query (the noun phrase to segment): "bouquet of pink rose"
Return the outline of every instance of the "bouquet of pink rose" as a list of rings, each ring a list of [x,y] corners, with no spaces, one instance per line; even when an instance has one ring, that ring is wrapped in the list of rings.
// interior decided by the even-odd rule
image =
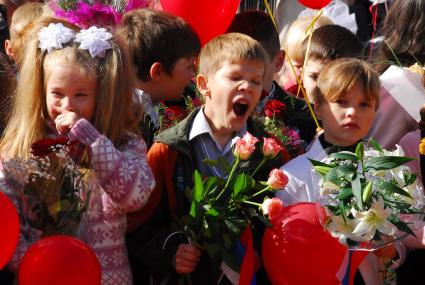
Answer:
[[[233,151],[234,157],[232,166],[223,158],[203,162],[221,168],[227,173],[227,178],[213,177],[202,178],[199,172],[195,169],[194,178],[194,188],[190,194],[191,206],[189,215],[183,217],[181,221],[185,232],[190,239],[191,243],[207,251],[211,258],[219,257],[234,270],[238,272],[239,266],[231,253],[243,230],[251,225],[254,219],[258,219],[269,226],[269,221],[261,211],[263,201],[268,201],[265,197],[266,192],[283,189],[289,180],[281,170],[273,169],[270,174],[267,182],[258,182],[254,180],[254,176],[261,168],[267,160],[275,158],[282,149],[274,139],[264,138],[262,146],[262,158],[253,171],[248,171],[249,167],[245,167],[254,154],[258,140],[247,132],[242,138],[235,138]]]

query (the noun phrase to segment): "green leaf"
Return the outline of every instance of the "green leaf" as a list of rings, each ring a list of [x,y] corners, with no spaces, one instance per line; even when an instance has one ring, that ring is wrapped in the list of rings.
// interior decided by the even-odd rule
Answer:
[[[222,236],[224,244],[224,247],[229,250],[230,249],[232,249],[232,242],[230,237],[227,233],[223,233]]]
[[[376,150],[382,153],[383,151],[382,147],[373,139],[369,139],[369,143],[371,143],[375,150]]]
[[[338,153],[332,153],[329,157],[332,159],[340,159],[345,160],[358,161],[359,159],[356,155],[349,153],[344,152],[340,152]]]
[[[218,162],[218,166],[222,169],[226,171],[228,173],[230,173],[231,167],[228,162],[224,157],[220,156],[219,156],[217,160]]]
[[[228,229],[232,232],[237,235],[240,233],[240,229],[232,222],[228,219],[225,219],[225,223]]]
[[[219,256],[221,249],[222,251],[222,246],[220,244],[216,243],[210,243],[206,246],[206,250],[208,254],[211,258],[217,258],[215,257]]]
[[[194,201],[199,203],[201,200],[203,195],[204,189],[202,179],[200,173],[197,171],[199,170],[195,170],[194,175],[194,189],[192,198]]]
[[[367,202],[371,196],[372,194],[372,185],[373,185],[372,181],[369,181],[366,185],[364,189],[363,190],[362,196],[363,202]]]
[[[407,197],[412,198],[408,192],[401,188],[389,182],[384,181],[379,184],[379,188],[389,191],[393,193],[396,193],[403,196]]]
[[[253,180],[250,176],[243,173],[244,174],[239,174],[236,179],[233,189],[233,195],[235,196],[239,195],[238,194],[250,189],[252,185]]]
[[[308,159],[313,166],[321,166],[332,167],[332,166],[323,162],[315,160],[308,158]]]
[[[395,168],[408,162],[414,160],[414,159],[406,157],[396,156],[387,156],[383,157],[375,157],[366,162],[365,166],[365,170],[373,169],[378,170],[389,170]]]
[[[391,216],[387,219],[396,226],[399,230],[416,237],[416,236],[412,230],[408,225],[408,224],[400,220],[396,217],[393,215],[389,215]]]
[[[345,165],[341,166],[338,166],[331,169],[324,177],[324,181],[330,181],[337,185],[341,185],[341,179],[348,181],[351,181],[356,173],[356,169],[351,165]]]
[[[215,217],[219,215],[219,212],[214,208],[209,209],[206,213],[208,215]]]
[[[361,142],[357,144],[355,152],[357,157],[360,159],[358,160],[363,160],[364,154],[364,144]]]
[[[360,179],[359,177],[356,177],[351,183],[353,194],[356,199],[357,205],[360,210],[363,210],[363,208],[362,191]]]
[[[329,172],[332,167],[326,166],[313,166],[314,169],[319,175],[324,176]]]
[[[213,176],[210,177],[208,177],[204,183],[204,190],[205,188],[204,196],[205,194],[205,193],[209,192],[215,188],[217,184],[217,177]]]
[[[196,202],[193,200],[191,204],[190,213],[189,211],[190,216],[194,217],[195,218],[196,218],[197,206]]]
[[[342,188],[339,194],[338,195],[338,200],[345,200],[351,198],[353,196],[353,192],[351,188]]]
[[[238,261],[237,263],[236,259],[233,254],[231,254],[225,251],[223,251],[221,255],[222,259],[230,268],[236,272],[238,272],[240,271],[240,267]]]

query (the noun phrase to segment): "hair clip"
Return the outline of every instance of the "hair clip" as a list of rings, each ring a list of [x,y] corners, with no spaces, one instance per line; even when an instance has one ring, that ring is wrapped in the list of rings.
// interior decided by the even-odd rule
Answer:
[[[95,26],[93,26],[88,29],[84,30],[84,29],[79,32],[76,37],[74,41],[80,43],[79,49],[83,49],[88,50],[91,56],[94,57],[98,56],[100,57],[104,57],[107,50],[113,48],[108,40],[112,39],[112,34],[108,32],[105,28],[98,28]]]
[[[55,49],[59,49],[63,48],[63,44],[70,42],[71,40],[75,38],[75,32],[72,30],[66,27],[61,23],[50,23],[48,27],[43,27],[38,34],[39,44],[39,48],[43,51],[47,50],[48,53]]]

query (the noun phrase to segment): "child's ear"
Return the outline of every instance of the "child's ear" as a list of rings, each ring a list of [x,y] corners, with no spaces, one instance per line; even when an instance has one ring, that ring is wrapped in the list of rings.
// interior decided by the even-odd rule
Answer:
[[[314,109],[314,113],[319,121],[320,119],[321,121],[321,109],[319,104],[316,103],[313,105]]]
[[[160,62],[156,62],[154,63],[153,63],[150,69],[150,76],[153,81],[158,81],[160,80],[162,75],[164,72],[162,65]]]
[[[275,57],[273,61],[274,69],[275,69],[274,72],[276,73],[280,71],[284,63],[285,57],[285,52],[283,50],[279,50]]]
[[[15,59],[14,57],[11,41],[8,39],[6,39],[4,45],[5,45],[5,49],[6,53],[9,58],[14,60]]]
[[[208,86],[208,79],[206,75],[202,74],[198,74],[196,77],[196,84],[199,91],[204,97],[204,98],[210,96],[210,90]]]

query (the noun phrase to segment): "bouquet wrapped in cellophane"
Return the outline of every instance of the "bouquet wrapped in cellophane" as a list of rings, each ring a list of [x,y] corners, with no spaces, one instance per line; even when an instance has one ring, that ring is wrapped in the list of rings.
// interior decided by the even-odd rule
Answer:
[[[422,216],[425,200],[422,187],[418,183],[416,175],[411,173],[410,168],[404,164],[414,159],[403,156],[403,151],[399,147],[394,151],[383,150],[375,141],[370,141],[371,148],[366,148],[362,142],[357,145],[355,153],[347,152],[332,153],[325,162],[310,160],[316,172],[322,177],[318,200],[327,209],[327,216],[324,220],[324,224],[333,236],[338,237],[340,241],[351,248],[366,249],[372,250],[377,249],[407,234],[414,235],[414,229],[422,223]]]
[[[77,142],[70,142],[65,136],[53,139],[43,139],[32,144],[31,157],[27,159],[19,158],[11,159],[3,163],[6,178],[11,182],[22,186],[22,194],[28,208],[25,214],[30,226],[43,232],[44,236],[60,233],[70,235],[78,236],[78,229],[81,217],[87,209],[90,199],[89,183],[92,172],[90,168],[90,148]]]

